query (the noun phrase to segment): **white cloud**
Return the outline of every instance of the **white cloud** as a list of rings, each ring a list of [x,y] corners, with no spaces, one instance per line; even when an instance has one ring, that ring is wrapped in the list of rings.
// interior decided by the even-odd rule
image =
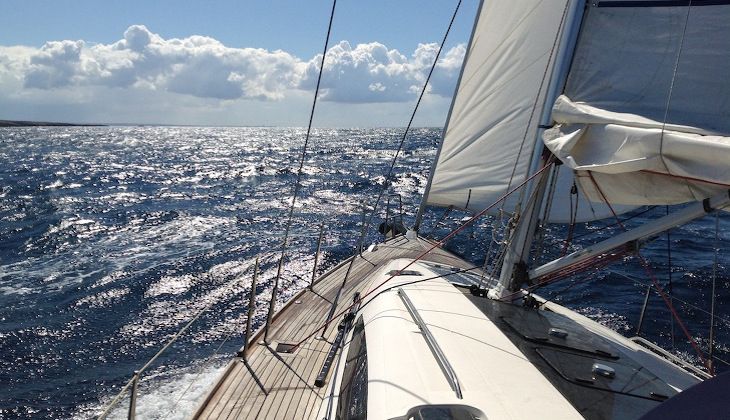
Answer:
[[[164,39],[141,25],[133,25],[125,31],[124,38],[113,44],[88,45],[83,41],[51,41],[30,55],[27,66],[21,70],[25,88],[46,89],[62,88],[72,86],[101,86],[125,88],[130,86],[190,95],[205,98],[230,99],[280,99],[286,90],[296,88],[303,65],[296,57],[284,52],[250,48],[239,49],[226,47],[218,41],[209,37],[193,36],[183,39]]]
[[[353,49],[347,41],[343,41],[330,49],[325,60],[325,71],[322,78],[323,99],[327,101],[357,103],[380,102],[401,102],[411,100],[420,92],[438,50],[438,44],[420,44],[410,58],[405,56],[395,49],[389,49],[384,45],[376,42],[358,45]],[[464,47],[460,45],[451,50],[439,62],[430,83],[430,93],[448,97],[452,95],[461,61],[464,55]],[[305,73],[300,86],[304,88],[314,89],[322,55],[318,55],[307,63]],[[453,68],[457,60],[458,66]]]
[[[30,59],[30,66],[25,76],[25,87],[46,89],[59,87],[68,85],[72,82],[72,78],[78,73],[81,63],[80,59],[81,51],[84,45],[83,41],[53,41],[45,44],[38,53],[34,54]]]
[[[49,41],[40,48],[0,46],[0,91],[4,94],[6,103],[22,99],[24,106],[31,106],[34,100],[49,103],[68,101],[91,106],[109,96],[109,89],[125,91],[119,97],[131,101],[135,96],[149,100],[157,95],[159,102],[168,101],[175,95],[198,99],[198,105],[210,108],[211,100],[222,103],[235,100],[278,101],[301,98],[300,92],[311,92],[315,88],[321,54],[305,61],[281,50],[272,51],[255,48],[230,48],[213,38],[196,35],[180,39],[176,38],[166,39],[141,25],[129,26],[119,41],[109,44],[96,44],[79,40]],[[409,56],[376,42],[352,46],[346,41],[340,41],[328,51],[322,83],[322,99],[329,102],[344,103],[378,103],[413,101],[422,87],[438,48],[437,44],[422,44]],[[439,61],[429,87],[429,94],[446,98],[451,97],[464,53],[464,45],[459,45],[446,52]],[[188,107],[196,101],[185,100]]]

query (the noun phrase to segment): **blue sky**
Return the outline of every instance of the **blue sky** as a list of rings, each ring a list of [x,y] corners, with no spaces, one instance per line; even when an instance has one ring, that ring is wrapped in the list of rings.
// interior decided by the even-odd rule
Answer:
[[[36,119],[70,121],[226,125],[305,125],[312,90],[331,6],[331,1],[171,1],[5,0],[0,23],[0,119]],[[457,1],[453,0],[338,0],[325,74],[322,107],[318,109],[316,123],[326,126],[397,126],[405,124],[425,74]],[[464,0],[417,124],[442,126],[479,0]]]

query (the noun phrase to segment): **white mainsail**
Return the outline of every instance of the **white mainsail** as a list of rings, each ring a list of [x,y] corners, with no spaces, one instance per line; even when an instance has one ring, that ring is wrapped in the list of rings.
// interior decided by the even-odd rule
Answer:
[[[730,80],[730,54],[730,6],[725,2],[633,2],[609,1],[588,8],[563,97],[556,99],[552,115],[558,125],[545,133],[544,140],[549,149],[576,174],[576,182],[591,201],[632,205],[675,204],[696,201],[725,192],[730,184]]]
[[[645,205],[685,203],[716,195],[730,186],[730,135],[730,77],[730,55],[719,53],[730,49],[730,5],[722,1],[617,1],[590,2],[584,15],[581,29],[563,94],[554,104],[552,117],[557,126],[544,133],[545,145],[567,165],[561,169],[548,221],[558,222],[599,220]],[[481,9],[439,151],[425,195],[425,204],[477,211],[486,207],[528,176],[539,130],[539,104],[546,99],[546,78],[556,65],[554,46],[565,7],[581,7],[581,2],[524,0],[506,4],[485,1]],[[578,214],[570,218],[569,199],[579,200]],[[513,211],[517,193],[502,208]],[[571,197],[571,188],[575,184],[579,193]],[[604,203],[611,202],[613,211]]]

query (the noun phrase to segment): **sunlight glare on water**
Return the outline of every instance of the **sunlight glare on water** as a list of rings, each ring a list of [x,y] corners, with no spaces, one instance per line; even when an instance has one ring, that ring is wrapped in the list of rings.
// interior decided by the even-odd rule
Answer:
[[[97,414],[141,366],[202,308],[211,308],[143,377],[138,408],[143,418],[182,418],[188,416],[240,345],[254,260],[259,256],[262,268],[257,290],[255,327],[264,320],[305,130],[297,128],[68,127],[0,129],[0,390],[0,418],[86,418]],[[404,129],[315,129],[307,158],[278,302],[279,306],[310,281],[320,222],[326,226],[320,272],[351,254],[358,238],[363,202],[372,205]],[[555,286],[544,294],[630,336],[634,332],[644,291],[633,283],[647,281],[639,265],[632,260],[601,273],[586,275]],[[714,222],[710,219],[685,226],[672,234],[675,295],[697,307],[708,308]],[[441,132],[435,128],[413,130],[396,168],[390,191],[402,195],[406,224],[412,223]],[[448,248],[481,265],[490,234],[472,227],[449,243]],[[657,297],[650,302],[646,336],[669,345],[669,317]],[[444,211],[433,210],[423,230],[441,238],[466,215],[456,211],[434,229],[430,226]],[[644,250],[664,283],[666,276],[666,243],[659,239]],[[679,305],[691,329],[706,337],[708,318],[702,311]],[[728,304],[727,253],[721,253],[718,309]],[[557,250],[565,236],[564,226],[553,226],[547,233],[548,242]],[[729,322],[718,325],[718,340],[726,344]],[[676,352],[692,358],[685,342],[678,339]],[[722,217],[722,240],[727,241],[728,218]],[[113,417],[125,417],[125,400]],[[380,239],[373,229],[365,243]],[[726,358],[728,348],[722,345],[719,355]],[[588,232],[588,226],[578,226],[577,233]],[[597,236],[616,232],[607,228]]]

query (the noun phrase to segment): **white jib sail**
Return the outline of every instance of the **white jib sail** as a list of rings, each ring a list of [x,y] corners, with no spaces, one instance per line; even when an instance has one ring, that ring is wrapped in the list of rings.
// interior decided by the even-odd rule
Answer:
[[[442,145],[435,165],[429,190],[425,192],[427,204],[478,211],[493,203],[512,187],[516,186],[526,178],[535,145],[541,109],[548,88],[547,83],[555,58],[553,49],[568,0],[516,0],[512,1],[487,1],[483,2],[447,124]],[[512,211],[516,197],[512,197],[505,205],[506,211]]]

